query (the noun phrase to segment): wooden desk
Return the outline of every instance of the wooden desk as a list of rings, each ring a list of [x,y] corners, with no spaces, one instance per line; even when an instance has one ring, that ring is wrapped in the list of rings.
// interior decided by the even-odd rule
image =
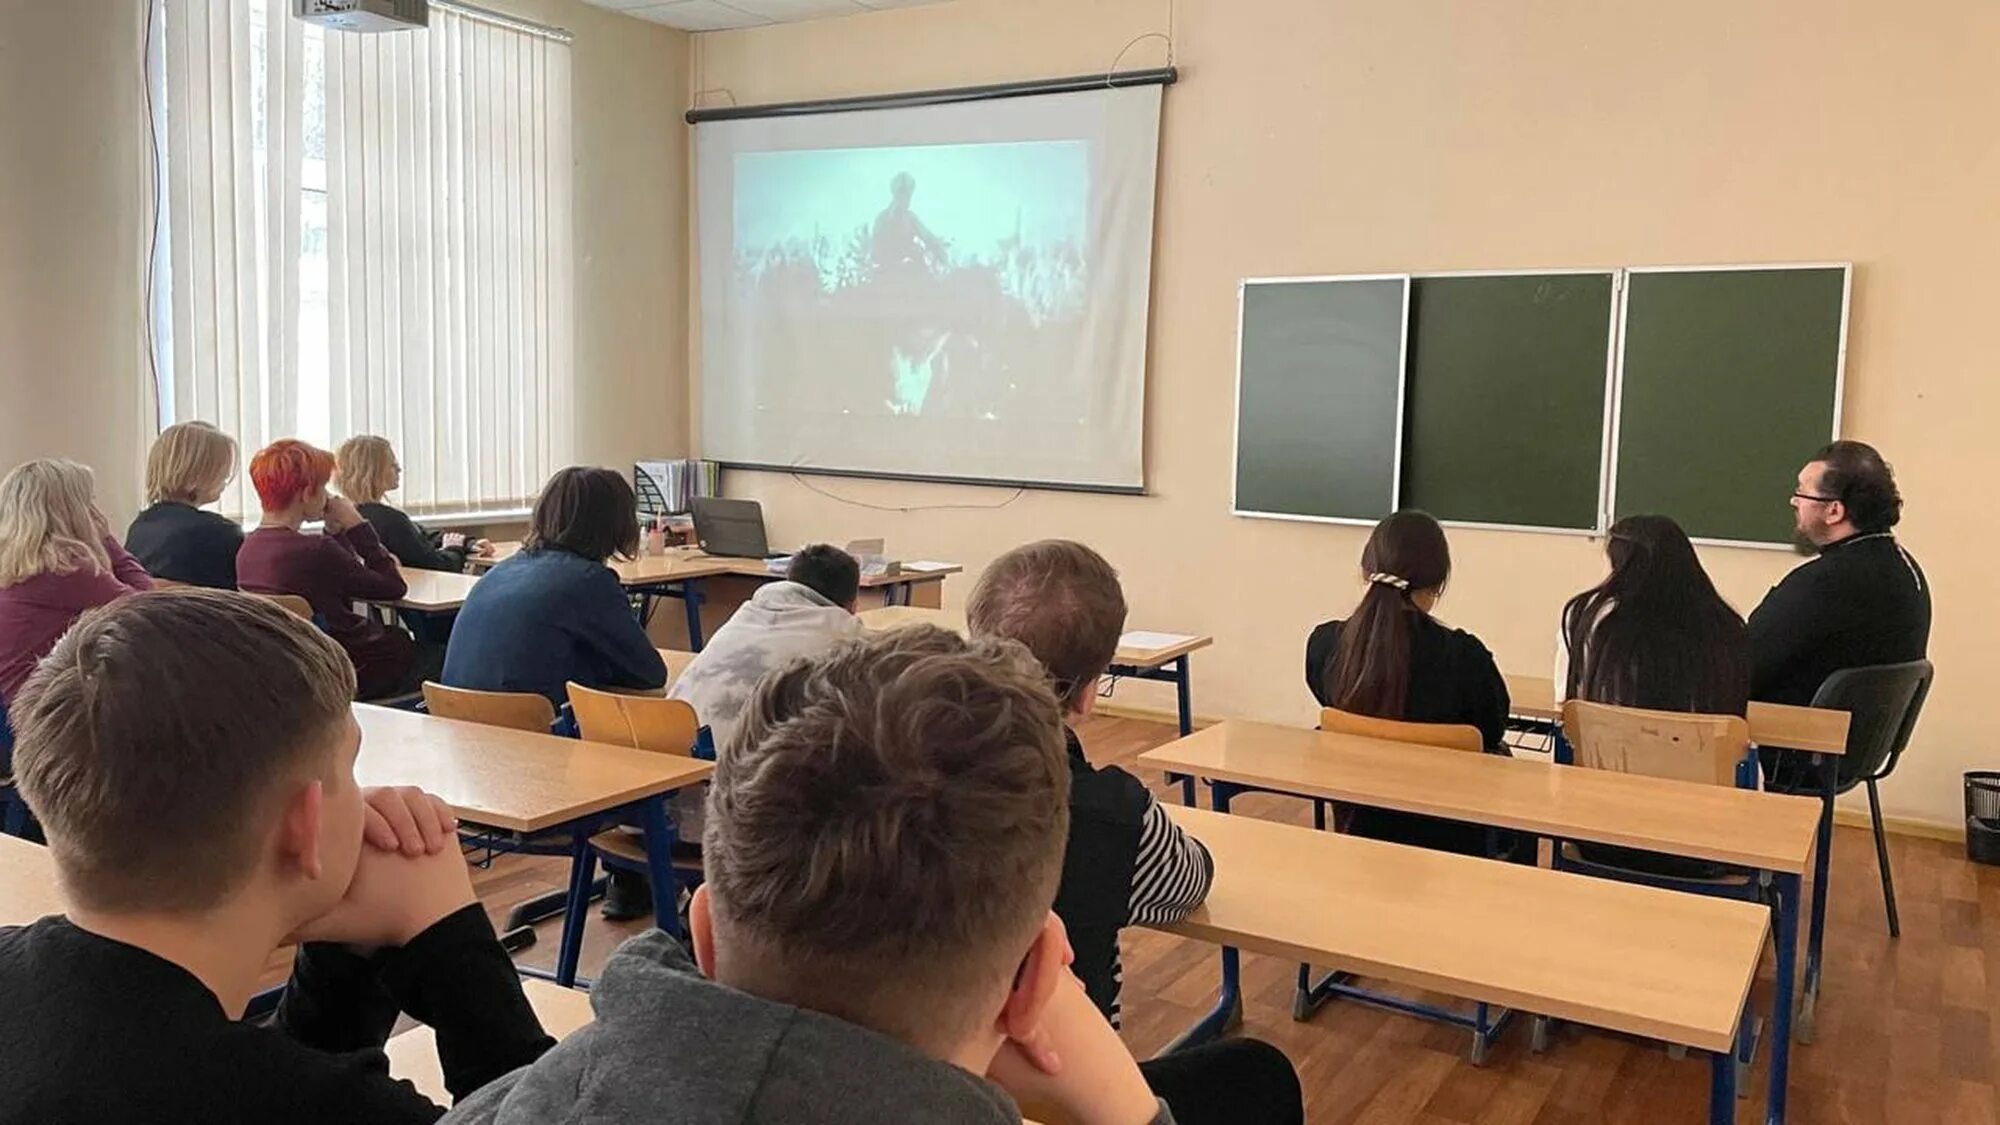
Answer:
[[[663,804],[666,793],[709,778],[713,762],[440,718],[359,703],[352,710],[362,730],[362,746],[354,772],[362,785],[417,785],[441,797],[465,823],[524,834],[566,829],[571,863],[563,930],[553,979],[562,986],[574,984],[595,861],[588,839],[610,812],[634,816],[646,830],[648,873],[655,887],[673,886],[672,834]]]
[[[1237,784],[1580,840],[1630,847],[1796,875],[1808,869],[1813,853],[1818,807],[1811,798],[1688,783],[1230,719],[1139,756],[1143,765]]]
[[[642,611],[657,646],[693,652],[762,586],[783,576],[772,573],[762,560],[710,556],[696,548],[670,548],[663,553],[609,562],[622,584],[649,599]],[[963,571],[955,564],[939,570],[864,576],[861,581],[863,604],[939,606],[944,578]],[[651,598],[660,596],[680,598],[685,606],[682,620],[652,620]],[[489,567],[517,553],[520,543],[499,543],[492,558],[471,560],[476,567]]]
[[[477,581],[477,575],[451,572],[424,570],[402,567],[401,571],[407,586],[406,595],[401,599],[385,603],[396,608],[431,613],[451,612],[461,608]]]
[[[353,710],[364,736],[355,772],[362,785],[417,785],[445,800],[463,820],[516,832],[540,832],[708,779],[714,763],[687,758],[441,718],[366,704],[355,704]]]
[[[54,865],[47,848],[15,837],[0,835],[0,926],[23,925],[49,915],[63,913],[66,909],[60,895]]]
[[[1752,701],[1747,714],[1752,740],[1759,745],[1838,755],[1845,753],[1850,716],[1842,711]],[[1562,709],[1554,703],[1555,690],[1552,679],[1547,677],[1507,675],[1505,679],[1510,699],[1510,713],[1546,722],[1560,722]]]
[[[1173,819],[1207,846],[1215,861],[1215,880],[1204,905],[1182,922],[1154,928],[1192,938],[1316,964],[1714,1052],[1731,1051],[1768,930],[1769,912],[1756,904],[1691,895],[1387,843],[1199,809],[1169,807]]]
[[[439,1105],[451,1105],[452,1099],[445,1086],[434,1030],[427,1026],[419,1025],[413,1029],[392,1037],[385,1046],[391,1076],[411,1082],[420,1093]],[[523,990],[545,1031],[559,1042],[595,1019],[588,993],[530,978],[522,980]]]
[[[1802,877],[1817,853],[1820,808],[1812,798],[1689,783],[1232,720],[1140,755],[1141,764],[1215,781],[1441,817],[1577,840],[1625,846],[1769,871],[1777,910],[1777,989],[1772,1012],[1771,1121],[1783,1122],[1794,999]],[[1229,784],[1215,786],[1217,807],[1226,807]]]
[[[1121,642],[1109,670],[1112,675],[1174,683],[1177,687],[1180,734],[1192,734],[1191,685],[1188,656],[1213,644],[1212,636],[1186,635],[1171,645],[1134,645]],[[884,630],[920,623],[931,624],[963,634],[968,631],[963,613],[933,608],[896,605],[867,610],[857,614],[866,629]]]

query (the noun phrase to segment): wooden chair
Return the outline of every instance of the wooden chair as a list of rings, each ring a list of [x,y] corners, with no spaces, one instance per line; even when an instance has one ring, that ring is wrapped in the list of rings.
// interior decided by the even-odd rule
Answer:
[[[1485,748],[1484,738],[1478,728],[1464,724],[1421,723],[1371,717],[1328,707],[1321,711],[1320,729],[1325,731],[1483,754]]]
[[[590,688],[570,681],[566,691],[581,740],[691,758],[700,725],[693,709],[687,702],[655,696],[637,696]],[[651,875],[646,838],[641,834],[619,828],[593,835],[590,842],[608,867]],[[652,887],[656,922],[670,933],[678,933],[677,887]],[[671,863],[679,879],[691,886],[699,882],[702,870],[700,856],[685,845],[696,843],[688,840],[675,848]]]
[[[680,650],[661,649],[657,650],[665,663],[667,671],[667,687],[676,682],[684,674],[688,666],[695,658],[697,654]]]
[[[274,603],[280,607],[309,622],[315,622],[315,614],[310,604],[304,597],[293,594],[258,594],[253,595]]]
[[[1758,764],[1751,750],[1748,723],[1743,716],[1659,711],[1615,706],[1572,699],[1564,702],[1561,731],[1571,750],[1573,766],[1655,777],[1683,782],[1756,789]],[[1669,889],[1756,901],[1764,898],[1764,884],[1749,871],[1633,852],[1586,850],[1568,841],[1554,840],[1551,865],[1557,869]],[[1532,1035],[1538,1051],[1547,1043],[1548,1019],[1537,1015]],[[1749,1061],[1739,1055],[1739,1078]],[[1670,1054],[1683,1055],[1684,1049],[1670,1048]]]
[[[1749,761],[1749,728],[1743,716],[1653,711],[1572,700],[1564,702],[1562,730],[1572,749],[1575,766],[1714,785],[1754,787],[1754,778],[1746,778],[1745,768]]]
[[[549,733],[556,719],[556,710],[546,697],[535,693],[482,691],[450,687],[427,680],[422,686],[422,693],[428,711],[433,716],[544,734]]]

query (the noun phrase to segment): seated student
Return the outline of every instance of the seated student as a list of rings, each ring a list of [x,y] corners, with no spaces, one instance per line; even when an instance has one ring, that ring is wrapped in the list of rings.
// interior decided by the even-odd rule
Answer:
[[[380,436],[365,435],[348,438],[336,451],[336,481],[341,493],[353,501],[361,514],[372,525],[385,548],[406,568],[462,573],[468,556],[491,557],[491,543],[452,532],[425,530],[402,511],[382,501],[385,495],[401,486],[401,466],[389,442]]]
[[[1147,1089],[1130,1055],[1065,967],[1067,943],[1050,907],[1057,891],[1068,817],[1058,707],[1038,668],[1021,648],[918,626],[847,642],[814,662],[794,662],[763,681],[717,766],[704,842],[707,878],[691,905],[693,962],[677,941],[656,930],[623,944],[592,988],[598,1020],[528,1067],[460,1102],[444,1119],[456,1125],[613,1125],[652,1120],[737,1125],[900,1122],[1019,1123],[1018,1103],[1079,1125],[1131,1125],[1172,1120]]]
[[[349,500],[326,491],[335,462],[331,453],[288,438],[269,445],[252,458],[249,475],[263,505],[263,520],[245,539],[236,564],[241,589],[257,593],[298,595],[307,601],[325,630],[346,650],[355,667],[359,700],[391,698],[418,691],[424,681],[435,677],[442,655],[435,646],[420,644],[400,628],[354,608],[356,601],[390,601],[403,597],[408,589],[397,564]],[[307,520],[324,520],[324,534],[308,535],[300,529]]]
[[[1558,641],[1555,684],[1558,697],[1653,710],[1745,716],[1750,689],[1750,642],[1743,618],[1719,595],[1682,529],[1668,517],[1642,515],[1623,518],[1611,526],[1605,547],[1611,570],[1605,581],[1571,599],[1563,610]],[[1679,877],[1707,878],[1720,872],[1714,864],[1622,848],[1578,844],[1586,859]]]
[[[1309,634],[1305,657],[1306,682],[1320,705],[1367,716],[1421,723],[1470,725],[1479,730],[1488,753],[1508,754],[1503,740],[1510,703],[1505,683],[1489,650],[1472,634],[1443,625],[1432,614],[1450,576],[1450,553],[1442,527],[1425,512],[1401,511],[1381,521],[1370,536],[1360,562],[1367,588],[1350,618],[1322,623]],[[1383,809],[1356,807],[1343,811],[1345,827],[1352,834],[1473,855],[1487,854],[1489,830],[1475,825]],[[1493,842],[1509,852],[1517,842],[1510,834],[1492,832]]]
[[[802,548],[789,562],[786,581],[763,584],[708,640],[667,694],[690,703],[717,748],[729,744],[757,682],[769,671],[792,660],[817,656],[839,641],[860,635],[861,625],[854,615],[859,595],[860,564],[845,551],[824,543]],[[705,791],[699,788],[682,793],[675,804],[676,817],[686,839],[699,840]]]
[[[1798,705],[1809,705],[1826,677],[1842,669],[1925,659],[1932,618],[1931,592],[1924,571],[1894,535],[1903,504],[1891,467],[1873,447],[1857,441],[1837,441],[1824,448],[1800,471],[1793,499],[1797,547],[1815,558],[1793,570],[1766,595],[1748,619],[1752,658],[1752,699]],[[1768,787],[1790,790],[1816,785],[1803,754],[1768,748],[1763,751]]]
[[[558,471],[544,487],[532,511],[529,533],[520,552],[492,568],[473,588],[452,627],[440,682],[449,686],[476,690],[538,693],[559,709],[567,703],[567,684],[573,681],[591,688],[658,689],[667,682],[665,662],[633,612],[619,577],[603,563],[613,555],[634,556],[639,544],[636,496],[621,474],[604,468],[569,467]],[[623,922],[652,912],[650,886],[642,873],[613,869],[602,912],[607,919]]]
[[[168,426],[153,443],[146,465],[146,493],[149,506],[132,521],[126,537],[126,547],[154,578],[187,585],[224,589],[236,589],[236,558],[245,534],[238,523],[218,513],[201,509],[219,500],[236,471],[237,446],[234,440],[209,423],[194,421]]]
[[[37,662],[83,612],[153,585],[140,564],[118,544],[94,501],[93,475],[88,467],[67,460],[35,460],[19,465],[0,480],[0,706],[8,706]]]
[[[381,1047],[400,1010],[436,1028],[447,1087],[459,1097],[537,1057],[549,1044],[471,886],[448,811],[417,789],[361,790],[352,772],[361,737],[349,711],[354,675],[341,650],[309,624],[258,598],[210,590],[175,590],[124,600],[88,618],[65,637],[24,688],[14,712],[20,789],[46,829],[67,913],[0,931],[0,1043],[6,1043],[6,1081],[0,1081],[0,1125],[257,1122],[393,1125],[435,1121],[443,1112],[406,1083],[390,1079]],[[241,1021],[274,952],[299,940],[290,982],[271,1028]]]
[[[475,584],[458,616],[446,655],[441,681],[449,686],[479,690],[539,693],[559,708],[567,702],[566,685],[571,680],[592,688],[659,689],[667,682],[665,663],[632,611],[630,601],[615,572],[603,564],[614,555],[634,556],[639,544],[636,497],[621,474],[604,468],[570,467],[555,472],[536,500],[523,550],[494,567]]]
[[[1080,542],[1047,540],[1018,547],[995,560],[984,570],[967,604],[967,623],[974,637],[1003,637],[1025,644],[1045,670],[1064,709],[1070,826],[1055,910],[1064,923],[1076,956],[1072,967],[1097,1007],[1118,1026],[1122,977],[1118,938],[1124,926],[1178,922],[1201,904],[1213,880],[1213,861],[1204,846],[1177,826],[1137,778],[1116,766],[1092,767],[1071,724],[1091,716],[1099,681],[1115,655],[1128,610],[1116,572],[1104,558]],[[1180,1122],[1296,1122],[1304,1119],[1298,1078],[1282,1052],[1255,1040],[1235,1039],[1161,1056],[1140,1064],[1151,1088],[1168,1102]]]

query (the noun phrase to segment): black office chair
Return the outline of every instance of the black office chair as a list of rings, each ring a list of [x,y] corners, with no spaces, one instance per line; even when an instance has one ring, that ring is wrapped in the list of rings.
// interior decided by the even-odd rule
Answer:
[[[1836,791],[1844,793],[1861,783],[1866,783],[1890,934],[1901,935],[1877,786],[1878,782],[1892,773],[1911,736],[1932,681],[1934,668],[1927,659],[1912,662],[1845,669],[1835,672],[1822,683],[1812,702],[1812,707],[1846,711],[1851,717],[1845,755],[1839,759]]]

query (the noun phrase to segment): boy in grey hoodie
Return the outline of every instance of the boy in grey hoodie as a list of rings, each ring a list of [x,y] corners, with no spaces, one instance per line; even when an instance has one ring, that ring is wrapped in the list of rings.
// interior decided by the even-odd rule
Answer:
[[[690,907],[694,960],[658,931],[630,941],[616,953],[592,993],[597,1019],[532,1065],[490,1084],[448,1114],[450,1125],[608,1125],[628,1123],[930,1122],[1014,1125],[1027,1110],[1089,1125],[1170,1123],[1123,1044],[1068,970],[1069,944],[1052,910],[1068,825],[1068,770],[1058,706],[1041,670],[1019,645],[920,626],[844,643],[815,662],[794,662],[762,682],[717,765],[704,841],[707,880]]]

